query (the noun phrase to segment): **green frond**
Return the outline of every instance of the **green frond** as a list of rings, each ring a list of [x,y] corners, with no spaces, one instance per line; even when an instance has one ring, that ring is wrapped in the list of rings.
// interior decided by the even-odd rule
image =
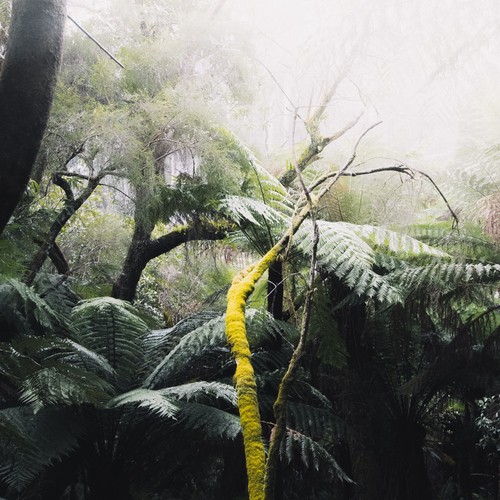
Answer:
[[[322,408],[308,404],[291,401],[287,406],[287,426],[304,433],[317,439],[323,439],[327,436],[331,440],[335,439],[345,431],[345,425],[339,418],[335,417],[330,408]]]
[[[145,381],[143,386],[149,388],[167,384],[167,382],[171,377],[179,375],[179,371],[184,371],[192,359],[200,356],[205,349],[216,346],[226,346],[225,333],[225,322],[223,316],[219,316],[194,329],[190,332],[184,335],[178,343],[163,359],[152,371]]]
[[[239,226],[240,230],[244,237],[242,240],[238,232],[231,235],[231,241],[244,247],[250,243],[250,247],[262,254],[268,250],[286,229],[289,220],[288,216],[268,205],[264,202],[256,199],[237,196],[227,196],[221,202],[220,207],[222,212]]]
[[[54,333],[65,333],[69,330],[64,319],[38,294],[31,288],[19,281],[11,279],[0,285],[0,326],[1,334],[5,339],[14,337],[19,334],[33,334],[40,335]]]
[[[279,181],[279,180],[266,169],[252,152],[243,142],[240,138],[230,131],[224,129],[223,134],[231,151],[233,156],[238,164],[245,170],[246,178],[242,189],[245,193],[249,193],[253,198],[258,198],[265,204],[289,216],[293,213],[293,207],[290,202],[286,188]]]
[[[50,306],[54,310],[59,314],[67,318],[71,314],[71,310],[76,306],[81,299],[74,291],[69,288],[62,277],[58,275],[51,275],[39,274],[35,280],[33,286],[37,294],[45,300]]]
[[[194,375],[194,363],[201,360],[202,356],[214,356],[218,355],[218,364],[221,364],[220,355],[226,363],[231,363],[225,332],[225,321],[224,316],[218,316],[192,330],[188,333],[184,334],[178,342],[156,366],[144,382],[144,387],[152,388],[168,385],[174,381],[178,383],[192,379]],[[286,336],[291,333],[292,327],[282,322],[277,322],[270,314],[263,310],[248,309],[246,313],[248,337],[251,345],[254,350],[266,342],[275,342],[278,335]],[[182,325],[183,330],[188,324],[195,326],[195,322]],[[170,332],[166,332],[164,336],[169,336]]]
[[[480,283],[483,284],[494,283],[500,279],[500,265],[496,264],[445,262],[440,261],[424,266],[419,266],[413,267],[407,264],[394,271],[388,278],[393,283],[398,283],[407,296],[411,293],[416,293],[423,290],[439,290],[443,293],[468,284]]]
[[[293,349],[292,346],[285,341],[281,347],[277,348],[268,347],[266,348],[256,350],[253,352],[251,357],[252,365],[257,375],[271,371],[280,370],[287,366],[291,358]]]
[[[309,327],[309,335],[311,340],[315,339],[319,346],[317,355],[320,361],[325,364],[336,367],[341,367],[345,366],[347,359],[346,345],[340,335],[339,328],[333,313],[331,302],[324,287],[318,282],[316,285],[316,291],[312,305],[313,313],[311,316]]]
[[[175,347],[182,337],[215,318],[220,316],[220,312],[210,311],[202,311],[192,316],[183,319],[170,328],[152,331],[144,338],[144,345],[146,349],[148,359],[152,359],[165,354]]]
[[[147,326],[138,315],[134,308],[127,302],[107,297],[84,301],[73,310],[71,317],[73,326],[78,333],[78,340],[82,345],[108,360],[109,364],[113,367],[117,375],[117,382],[121,388],[126,388],[143,363],[142,340],[149,330]]]
[[[35,414],[27,407],[15,407],[0,411],[0,436],[6,432],[5,439],[2,438],[2,446],[0,450],[0,478],[12,489],[19,492],[23,490],[33,482],[42,472],[53,464],[74,451],[84,430],[84,424],[76,418],[69,408],[67,411],[48,409],[44,409]]]
[[[236,392],[233,386],[219,382],[198,381],[159,390],[160,394],[179,401],[202,403],[223,404],[228,405],[233,408],[236,408],[237,400]]]
[[[296,430],[288,428],[280,450],[281,459],[289,464],[293,461],[300,462],[307,468],[312,468],[317,471],[325,472],[332,477],[348,483],[353,482],[341,468],[330,452],[315,440]]]
[[[403,234],[381,227],[369,225],[359,225],[349,224],[354,232],[360,235],[364,240],[388,251],[404,256],[412,257],[426,255],[426,256],[449,257],[448,254],[437,248],[428,245],[410,236]]]
[[[212,406],[193,402],[179,403],[180,409],[178,416],[178,424],[183,426],[185,430],[195,430],[201,432],[205,439],[215,439],[234,440],[241,437],[241,426],[239,416],[237,415]]]
[[[144,408],[151,412],[155,413],[161,417],[175,419],[179,409],[177,405],[172,402],[169,398],[160,391],[139,388],[120,395],[112,399],[107,406],[111,408],[119,407],[129,404],[137,404],[138,407]]]
[[[284,228],[289,219],[288,217],[261,201],[256,199],[238,196],[225,196],[221,202],[220,207],[229,218],[242,227],[252,224],[261,227],[267,224],[271,226],[277,226],[276,229],[278,231]]]
[[[93,372],[101,373],[102,375],[114,377],[116,373],[114,369],[106,358],[70,339],[64,339],[60,341],[59,345],[62,351],[57,357],[62,362],[70,364],[84,368]],[[67,346],[66,350],[63,349]]]
[[[20,401],[32,407],[35,413],[44,407],[55,405],[78,405],[89,404],[95,406],[100,406],[109,399],[111,388],[107,382],[96,375],[66,364],[60,364],[38,370],[29,376],[21,383],[20,394]]]
[[[248,308],[246,312],[247,334],[250,345],[255,348],[269,342],[274,343],[276,339],[281,337],[291,342],[298,339],[298,331],[294,326],[282,321],[277,320],[268,312],[262,308],[258,309]]]
[[[376,273],[373,269],[375,261],[375,251],[356,231],[357,226],[341,222],[334,222],[318,221],[320,236],[317,254],[318,264],[327,271],[333,273],[351,289],[354,295],[369,298],[376,298],[381,302],[396,303],[401,301],[401,294],[396,284],[387,283],[384,278]],[[309,221],[303,224],[297,233],[294,239],[295,244],[300,251],[309,256],[312,250],[311,225]]]

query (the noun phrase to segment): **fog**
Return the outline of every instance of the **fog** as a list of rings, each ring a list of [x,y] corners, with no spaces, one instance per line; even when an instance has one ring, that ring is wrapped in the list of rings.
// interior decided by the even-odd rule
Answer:
[[[257,69],[261,72],[260,109],[265,109],[266,149],[292,148],[306,138],[301,122],[311,114],[325,93],[341,74],[345,74],[334,97],[329,104],[322,123],[322,130],[326,135],[339,129],[363,111],[360,126],[367,126],[380,119],[383,123],[371,134],[371,141],[380,151],[404,161],[410,159],[419,166],[435,168],[453,162],[462,149],[479,144],[495,142],[500,123],[496,84],[500,76],[498,53],[500,34],[500,4],[495,0],[305,0],[219,0],[210,7],[212,16],[206,18],[209,23],[216,17],[229,22],[239,21],[234,37],[234,50],[253,48]],[[106,1],[83,2],[72,1],[68,10],[82,20],[105,5]],[[262,138],[257,136],[255,147]]]
[[[293,103],[299,109],[320,100],[321,91],[330,85],[342,69],[346,67],[346,78],[332,104],[329,119],[337,118],[337,127],[357,114],[362,100],[368,124],[376,116],[384,122],[373,134],[383,146],[401,156],[425,163],[443,164],[450,161],[462,146],[475,142],[494,141],[499,129],[499,111],[496,89],[500,74],[498,56],[500,29],[500,3],[490,0],[473,1],[443,0],[379,0],[375,1],[355,0],[275,0],[271,1],[254,0],[227,2],[224,7],[238,10],[242,18],[246,19],[258,46],[258,58],[270,69]]]

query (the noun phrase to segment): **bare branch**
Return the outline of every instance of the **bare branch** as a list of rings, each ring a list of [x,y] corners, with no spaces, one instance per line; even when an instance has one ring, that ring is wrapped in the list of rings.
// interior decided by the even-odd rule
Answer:
[[[102,50],[116,63],[122,68],[126,67],[117,59],[98,41],[88,32],[76,21],[68,14],[67,17],[70,20],[89,38]]]
[[[384,172],[395,172],[407,175],[413,180],[417,174],[423,176],[430,182],[446,205],[454,221],[453,227],[457,227],[459,223],[459,219],[450,205],[447,199],[435,182],[428,174],[419,170],[411,168],[401,163],[400,165],[388,167],[382,167],[364,171],[352,172],[346,172],[345,167],[339,171],[328,173],[317,180],[309,186],[309,190],[312,191],[329,179],[333,178],[337,178],[341,176],[354,177],[376,174]],[[352,164],[353,158],[351,157],[350,161]]]

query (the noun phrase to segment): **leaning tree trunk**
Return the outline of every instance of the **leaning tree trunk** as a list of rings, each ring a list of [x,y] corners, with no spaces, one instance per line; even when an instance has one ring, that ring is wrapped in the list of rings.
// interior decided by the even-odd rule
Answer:
[[[179,226],[157,239],[150,239],[152,229],[136,226],[121,272],[114,284],[112,290],[112,297],[129,301],[134,300],[138,284],[143,271],[148,263],[155,258],[172,250],[184,243],[196,240],[220,240],[226,237],[226,230],[220,226],[207,224],[199,225],[185,225]]]
[[[0,233],[2,232],[21,198],[29,180],[47,123],[61,57],[66,5],[66,0],[13,0],[13,10],[6,55],[0,76]]]
[[[64,203],[64,207],[59,213],[53,222],[48,232],[28,267],[25,279],[26,284],[31,285],[47,258],[49,256],[60,272],[65,265],[66,272],[69,270],[65,259],[61,259],[62,253],[56,244],[56,240],[67,223],[72,217],[92,194],[95,190],[104,174],[89,179],[87,186],[76,199],[68,182],[60,176],[54,176],[54,183],[62,188],[65,192],[67,197]]]

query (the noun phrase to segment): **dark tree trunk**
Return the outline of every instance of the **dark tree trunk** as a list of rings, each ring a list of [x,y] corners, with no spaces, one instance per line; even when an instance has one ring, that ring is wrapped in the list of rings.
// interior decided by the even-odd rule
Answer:
[[[269,266],[267,291],[268,303],[267,310],[272,314],[275,319],[279,320],[283,320],[283,303],[284,293],[282,260],[276,260]]]
[[[116,298],[132,302],[135,297],[137,286],[143,271],[150,259],[148,257],[150,252],[149,247],[152,241],[150,238],[152,232],[152,228],[148,230],[144,229],[141,225],[136,225],[121,272],[117,279],[113,285],[111,295]]]
[[[155,258],[172,250],[180,245],[189,241],[198,240],[221,240],[226,236],[226,232],[222,229],[211,225],[195,226],[181,226],[164,235],[157,239],[151,240],[150,236],[152,232],[152,228],[144,228],[140,225],[137,225],[133,235],[132,241],[129,247],[122,270],[112,289],[112,297],[132,302],[135,297],[137,286],[143,271],[147,264]]]
[[[29,180],[47,123],[61,57],[66,0],[14,0],[7,51],[0,75],[0,233],[2,232],[21,198]]]
[[[75,198],[69,184],[65,179],[56,176],[54,183],[60,186],[65,192],[67,197],[63,208],[50,227],[49,231],[37,252],[29,265],[25,281],[29,285],[33,282],[37,274],[43,265],[48,256],[54,261],[54,257],[57,259],[63,253],[58,254],[57,249],[56,240],[64,226],[83,204],[88,199],[98,186],[102,176],[90,179],[87,186],[79,197]],[[62,263],[60,259],[57,260]]]

